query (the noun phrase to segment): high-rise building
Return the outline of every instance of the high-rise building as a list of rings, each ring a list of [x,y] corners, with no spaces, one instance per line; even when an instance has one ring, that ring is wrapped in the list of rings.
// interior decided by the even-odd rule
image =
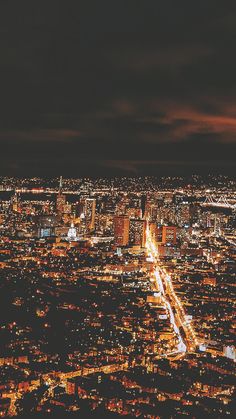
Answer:
[[[132,245],[138,245],[142,247],[146,246],[145,245],[146,237],[146,220],[140,219],[131,219],[130,221],[129,236],[129,240]]]
[[[126,197],[121,197],[123,198],[119,200],[116,205],[116,209],[115,213],[118,215],[125,215],[127,210],[127,208],[131,207],[130,206],[130,203],[128,198]]]
[[[216,237],[220,237],[221,233],[221,227],[220,218],[215,215],[214,222],[214,234]]]
[[[72,210],[72,205],[68,203],[65,203],[63,207],[63,213],[66,214],[71,214]]]
[[[131,207],[126,210],[126,215],[127,215],[131,218],[140,218],[141,216],[141,209],[139,208]]]
[[[175,226],[163,226],[162,229],[162,243],[165,244],[176,244],[177,234],[177,230]]]
[[[75,216],[76,217],[80,217],[82,213],[83,215],[84,213],[84,204],[83,200],[81,200],[77,202],[73,205],[73,212]]]
[[[159,243],[162,243],[162,227],[161,225],[157,225],[156,237],[156,241]]]
[[[94,230],[95,226],[95,222],[96,204],[96,200],[92,198],[86,198],[85,200],[84,209],[84,213],[86,226],[87,230],[92,231]]]
[[[177,210],[177,222],[180,227],[191,224],[190,223],[190,208],[188,203],[182,203],[178,205]]]
[[[77,232],[73,222],[71,222],[71,225],[68,231],[67,238],[70,241],[76,241],[77,239]]]
[[[61,175],[60,180],[59,189],[56,202],[56,207],[57,213],[61,215],[64,211],[64,207],[66,202],[66,196],[63,194],[62,189],[62,177]]]
[[[224,346],[223,348],[223,352],[224,356],[235,361],[236,359],[236,353],[235,346]]]
[[[114,241],[117,246],[124,246],[128,245],[129,241],[129,217],[125,215],[118,215],[114,217]]]
[[[200,205],[195,203],[191,203],[189,207],[190,220],[191,224],[199,222],[199,220],[201,213]]]
[[[14,212],[18,212],[19,208],[19,198],[17,192],[15,192],[15,193],[12,197],[11,199],[12,209]]]
[[[58,227],[60,223],[59,217],[58,217],[54,215],[43,215],[39,217],[37,222],[38,228],[37,233],[38,237],[47,237],[54,236],[56,227]]]
[[[142,195],[140,201],[141,211],[142,215],[141,213],[142,219],[145,215],[146,202],[147,200],[146,195]]]
[[[162,226],[160,226],[155,222],[154,221],[150,221],[149,224],[149,229],[153,240],[157,242],[158,243],[162,243]]]

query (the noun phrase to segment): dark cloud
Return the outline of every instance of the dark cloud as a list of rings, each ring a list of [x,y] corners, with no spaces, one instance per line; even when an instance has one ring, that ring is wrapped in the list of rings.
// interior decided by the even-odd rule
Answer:
[[[39,2],[2,0],[0,4],[0,74],[0,135],[1,165],[3,173],[26,174],[34,173],[47,175],[59,173],[78,175],[148,174],[198,171],[204,173],[208,170],[234,173],[234,159],[236,144],[236,86],[235,82],[236,64],[235,50],[236,22],[236,1],[199,0],[195,2],[184,0],[162,0],[78,1],[60,2],[43,0]]]

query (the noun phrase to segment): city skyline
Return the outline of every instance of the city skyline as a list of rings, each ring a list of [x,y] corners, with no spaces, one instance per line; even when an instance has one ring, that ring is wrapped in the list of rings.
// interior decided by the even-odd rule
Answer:
[[[65,178],[58,176],[52,179],[0,177],[0,318],[0,416],[30,419],[67,417],[84,418],[140,417],[158,419],[177,416],[223,418],[234,413],[234,378],[236,355],[234,322],[235,308],[236,181],[223,175],[203,177],[193,176],[189,179],[167,176],[160,179],[154,177],[92,178]]]

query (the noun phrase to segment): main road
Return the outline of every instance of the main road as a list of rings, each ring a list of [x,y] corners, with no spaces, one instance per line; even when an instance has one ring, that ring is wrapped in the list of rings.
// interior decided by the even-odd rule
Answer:
[[[148,257],[152,262],[154,267],[151,279],[154,284],[160,298],[169,315],[170,321],[177,338],[177,346],[175,351],[171,351],[166,354],[171,356],[175,354],[184,354],[189,351],[194,351],[199,344],[194,331],[190,323],[189,318],[186,314],[183,305],[175,292],[172,282],[171,277],[167,272],[165,268],[161,267],[158,252],[158,248],[151,234],[151,233],[147,222],[146,239],[146,249]]]

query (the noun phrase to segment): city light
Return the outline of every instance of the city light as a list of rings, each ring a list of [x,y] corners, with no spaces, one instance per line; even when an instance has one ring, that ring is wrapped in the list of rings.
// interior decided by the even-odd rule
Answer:
[[[143,405],[156,412],[171,399],[176,403],[171,412],[186,414],[186,405],[192,414],[198,407],[199,399],[208,408],[207,400],[209,396],[217,411],[228,413],[233,393],[232,379],[236,357],[233,335],[235,262],[236,219],[234,208],[216,205],[213,201],[206,204],[209,188],[202,180],[189,190],[189,185],[176,189],[176,178],[102,179],[38,179],[0,178],[1,315],[0,335],[1,341],[0,370],[2,378],[1,384],[0,413],[5,416],[17,416],[28,412],[47,415],[60,409],[65,413],[82,409],[86,399],[87,412],[105,407],[105,411],[139,416],[145,414]],[[235,200],[232,181],[220,178],[209,178],[215,196],[225,193],[225,183],[229,191],[227,199],[232,204]]]

